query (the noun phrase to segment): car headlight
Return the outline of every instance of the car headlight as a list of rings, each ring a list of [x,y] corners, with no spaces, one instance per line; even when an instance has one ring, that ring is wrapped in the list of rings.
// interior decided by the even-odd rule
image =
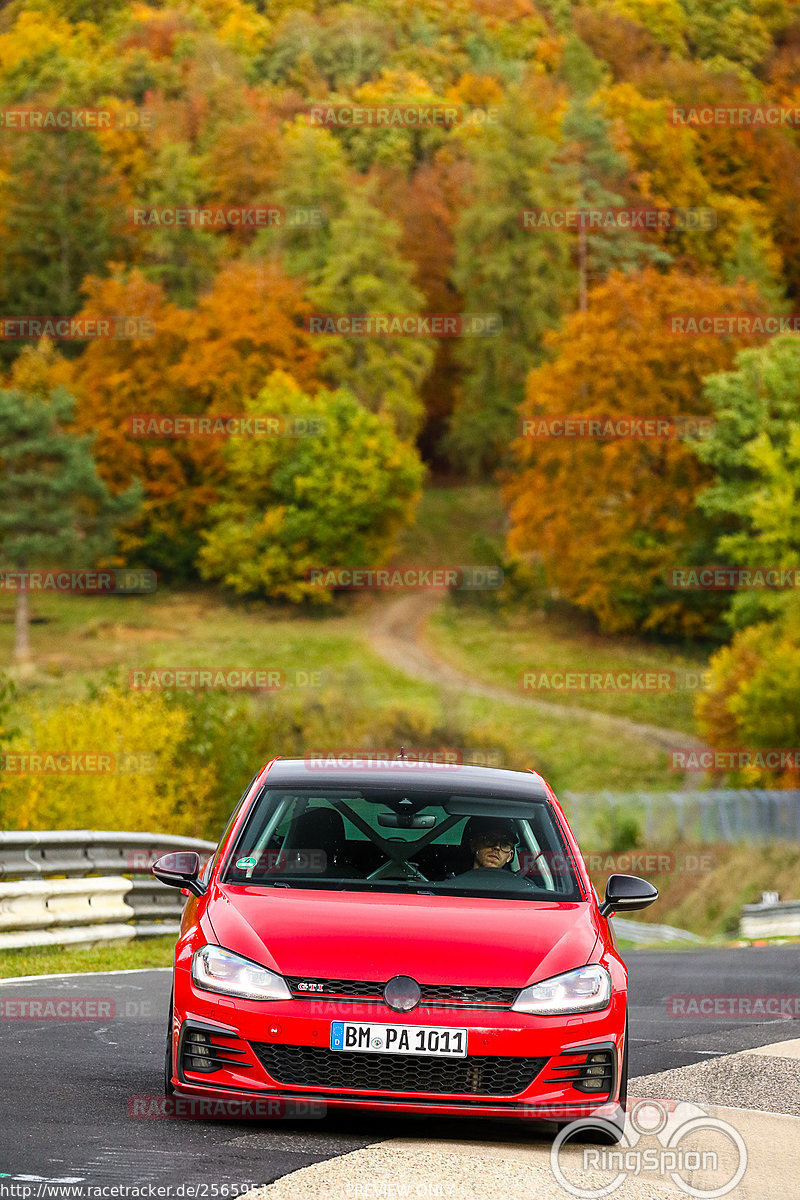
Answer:
[[[230,951],[214,945],[206,945],[195,953],[192,960],[192,978],[198,988],[241,998],[256,1000],[283,1000],[293,998],[283,977]]]
[[[609,1004],[611,996],[611,979],[607,970],[599,965],[589,965],[554,977],[523,989],[512,1007],[514,1011],[538,1015],[562,1015],[595,1011],[605,1008]]]

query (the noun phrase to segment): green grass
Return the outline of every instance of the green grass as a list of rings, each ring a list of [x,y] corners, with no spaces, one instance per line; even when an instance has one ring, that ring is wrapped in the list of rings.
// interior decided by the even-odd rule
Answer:
[[[385,722],[387,713],[408,713],[423,745],[430,745],[426,728],[460,729],[459,748],[468,752],[480,735],[482,745],[495,749],[505,765],[540,769],[556,788],[666,789],[674,785],[674,777],[666,768],[666,756],[636,739],[581,726],[562,716],[528,711],[525,706],[449,692],[410,678],[375,655],[366,640],[365,619],[374,601],[365,596],[327,614],[298,615],[262,604],[228,604],[209,592],[198,591],[129,598],[35,597],[35,613],[49,618],[31,629],[36,674],[19,683],[22,701],[13,717],[24,726],[26,709],[49,708],[86,697],[88,684],[99,684],[113,671],[124,682],[132,668],[202,666],[279,668],[287,674],[286,698],[326,708],[335,729],[341,698]],[[323,671],[323,688],[292,686],[296,671]],[[12,629],[0,623],[0,660],[10,658]],[[465,617],[465,641],[472,636],[474,617]],[[351,744],[336,733],[335,746]],[[285,748],[276,744],[269,752],[286,753]]]
[[[498,488],[488,485],[470,485],[454,487],[429,487],[424,492],[419,505],[415,525],[405,533],[395,556],[397,563],[412,565],[443,566],[456,566],[464,564],[476,564],[483,561],[481,553],[475,549],[476,534],[503,543],[506,526],[506,518]]]
[[[176,938],[170,936],[141,939],[129,942],[123,941],[87,946],[60,947],[56,946],[36,947],[14,950],[0,950],[0,979],[28,975],[162,967],[172,966]]]
[[[745,845],[716,844],[699,847],[676,847],[677,854],[701,855],[706,868],[697,874],[683,874],[678,870],[662,875],[648,875],[649,880],[659,889],[659,899],[649,908],[632,919],[668,924],[706,936],[737,937],[741,906],[758,902],[763,891],[774,890],[786,901],[800,896],[800,845],[776,842],[771,844]],[[596,887],[602,885],[595,879]]]
[[[467,755],[475,745],[495,751],[495,762],[541,770],[557,790],[663,790],[675,787],[675,776],[667,770],[666,755],[635,735],[608,731],[518,702],[505,703],[416,680],[378,658],[368,643],[367,624],[376,604],[386,603],[387,597],[353,596],[318,611],[225,600],[209,588],[162,590],[153,595],[124,597],[34,595],[31,637],[36,669],[31,677],[19,679],[20,701],[12,720],[24,729],[31,712],[85,699],[89,689],[113,677],[124,684],[133,669],[179,667],[276,668],[284,672],[288,683],[278,699],[322,714],[312,727],[326,731],[332,745],[378,746],[363,733],[374,725],[377,739],[388,726],[413,744],[430,745],[437,730]],[[506,687],[512,695],[521,695],[517,681],[525,669],[597,670],[702,668],[704,658],[636,640],[593,636],[562,617],[495,613],[476,607],[445,602],[429,624],[429,641],[442,656],[481,679]],[[397,554],[397,561],[451,564],[475,561],[475,535],[501,539],[504,517],[495,487],[430,488],[423,497],[416,525]],[[599,694],[593,693],[554,693],[555,701],[691,731],[692,693]],[[12,597],[6,597],[0,612],[0,664],[10,662],[13,642]],[[315,672],[322,673],[323,687],[302,685]],[[270,754],[293,752],[277,742],[268,746]],[[264,729],[271,728],[265,704]]]
[[[560,672],[615,674],[627,672],[675,673],[676,680],[685,678],[684,671],[698,677],[707,668],[707,656],[701,651],[682,651],[673,647],[631,638],[609,638],[583,630],[579,619],[544,613],[501,612],[450,603],[435,613],[427,628],[428,644],[449,663],[487,682],[521,693],[520,679],[527,671],[534,674]],[[627,693],[595,690],[547,690],[540,687],[527,693],[537,698],[622,716],[653,725],[694,732],[693,707],[697,690],[678,690],[669,676],[669,690],[646,690]]]

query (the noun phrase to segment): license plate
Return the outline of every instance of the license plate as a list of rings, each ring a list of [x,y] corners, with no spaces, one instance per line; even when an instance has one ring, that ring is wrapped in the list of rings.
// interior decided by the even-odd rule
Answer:
[[[440,1028],[419,1026],[332,1021],[330,1036],[330,1049],[334,1051],[444,1057],[467,1057],[467,1030],[448,1027]]]

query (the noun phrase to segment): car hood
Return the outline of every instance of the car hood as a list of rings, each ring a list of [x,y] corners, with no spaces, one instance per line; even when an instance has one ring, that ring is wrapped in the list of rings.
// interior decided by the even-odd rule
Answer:
[[[209,896],[207,914],[219,944],[285,975],[321,979],[349,979],[385,981],[397,974],[408,974],[422,983],[521,987],[589,962],[599,935],[599,921],[591,903],[546,903],[465,897],[437,897],[309,891],[238,886],[215,886]]]

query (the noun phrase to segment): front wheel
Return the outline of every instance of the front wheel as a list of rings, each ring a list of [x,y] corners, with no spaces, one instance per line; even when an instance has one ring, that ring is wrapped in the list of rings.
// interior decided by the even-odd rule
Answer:
[[[604,1144],[618,1144],[624,1136],[628,1093],[628,1019],[626,1010],[626,1018],[620,1079],[618,1106],[614,1116],[598,1118],[586,1118],[571,1122],[557,1122],[557,1135],[572,1124],[576,1127],[562,1140]]]
[[[173,1056],[172,1051],[172,1034],[174,1014],[174,993],[171,991],[169,1003],[169,1016],[166,1040],[164,1075],[164,1094],[169,1096],[174,1095],[175,1091],[172,1081]]]

